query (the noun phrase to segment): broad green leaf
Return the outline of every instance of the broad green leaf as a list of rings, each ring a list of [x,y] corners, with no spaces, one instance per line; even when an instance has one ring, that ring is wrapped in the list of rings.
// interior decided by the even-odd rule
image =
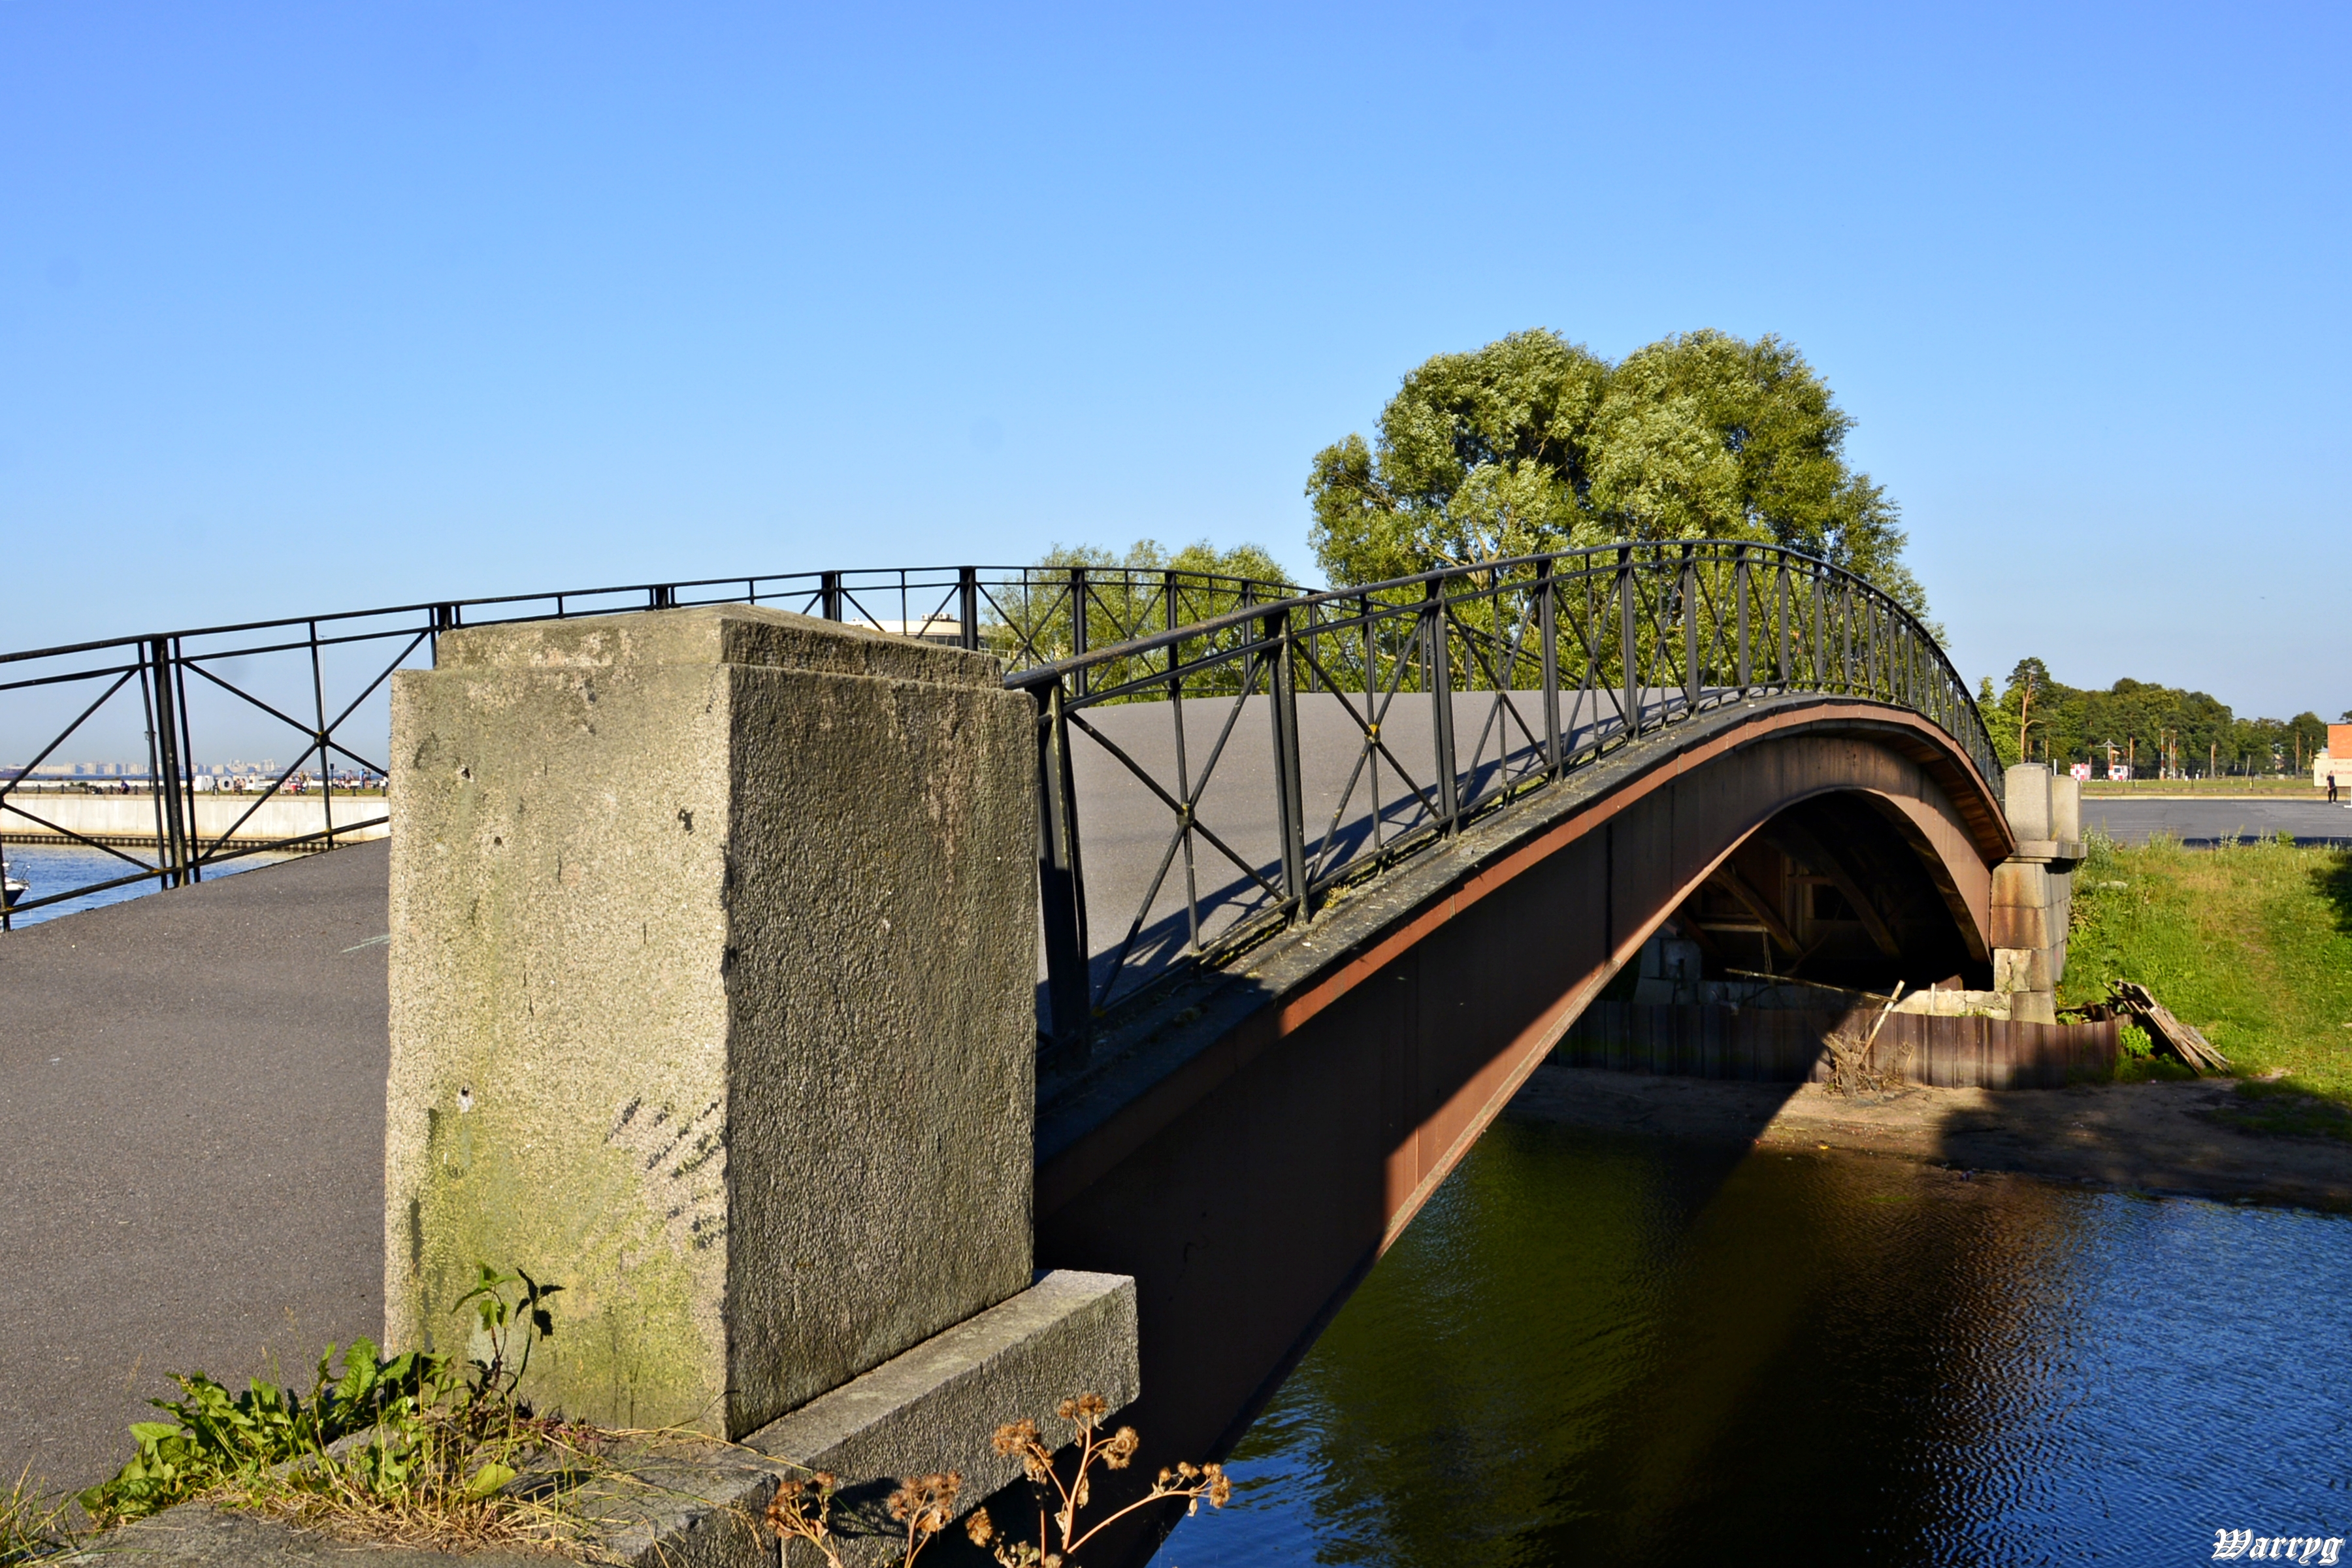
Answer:
[[[491,1495],[514,1479],[517,1472],[511,1468],[495,1460],[482,1466],[466,1484],[466,1495],[470,1499],[479,1500]]]

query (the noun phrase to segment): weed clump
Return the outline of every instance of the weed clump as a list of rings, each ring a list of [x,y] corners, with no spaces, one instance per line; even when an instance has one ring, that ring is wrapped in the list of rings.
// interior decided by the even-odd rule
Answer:
[[[9,1490],[0,1494],[0,1564],[14,1565],[69,1551],[76,1542],[68,1503],[43,1497],[33,1483],[28,1467],[17,1479]]]
[[[326,1349],[307,1394],[257,1379],[239,1394],[200,1372],[174,1374],[181,1396],[150,1401],[171,1419],[133,1424],[134,1456],[115,1476],[68,1501],[43,1498],[26,1474],[0,1500],[0,1568],[12,1568],[88,1546],[88,1537],[192,1500],[262,1513],[352,1540],[443,1550],[526,1546],[598,1562],[603,1502],[633,1481],[632,1462],[674,1434],[614,1432],[537,1412],[518,1394],[536,1343],[556,1332],[547,1301],[562,1288],[485,1264],[456,1310],[475,1319],[487,1353],[463,1362],[415,1350],[387,1356],[367,1338]],[[1132,1426],[1103,1434],[1108,1401],[1091,1393],[1061,1403],[1076,1460],[1066,1479],[1035,1423],[1024,1418],[994,1432],[996,1452],[1018,1458],[1040,1501],[1034,1542],[1003,1537],[983,1509],[966,1521],[969,1535],[1006,1568],[1075,1568],[1075,1552],[1118,1519],[1162,1502],[1225,1504],[1232,1486],[1217,1464],[1163,1469],[1144,1495],[1089,1527],[1080,1525],[1098,1470],[1125,1470],[1141,1441]],[[816,1472],[779,1485],[760,1521],[777,1538],[780,1564],[798,1542],[839,1568],[843,1538],[834,1518],[839,1478]],[[902,1568],[954,1521],[964,1478],[950,1470],[900,1479],[885,1508],[898,1531]]]
[[[410,1544],[563,1546],[577,1531],[561,1504],[564,1483],[521,1493],[507,1489],[527,1466],[567,1479],[593,1468],[601,1433],[537,1413],[517,1394],[535,1343],[555,1332],[546,1302],[562,1288],[485,1265],[456,1310],[474,1319],[487,1339],[488,1354],[463,1362],[414,1350],[389,1356],[365,1337],[321,1354],[308,1394],[257,1379],[238,1394],[201,1372],[174,1374],[181,1397],[151,1401],[171,1419],[133,1424],[134,1455],[120,1472],[76,1499],[93,1528],[106,1530],[197,1499],[262,1512],[339,1533]]]

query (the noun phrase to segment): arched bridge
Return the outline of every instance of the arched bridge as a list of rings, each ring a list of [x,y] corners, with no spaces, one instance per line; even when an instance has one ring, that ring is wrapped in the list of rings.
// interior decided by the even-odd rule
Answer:
[[[1229,1439],[1342,1299],[1582,1011],[1663,926],[1701,948],[1708,973],[1755,972],[1847,984],[1987,987],[2020,925],[1999,869],[2020,850],[1980,714],[1927,630],[1875,587],[1811,558],[1741,542],[1670,542],[1532,558],[1258,605],[1008,677],[1037,698],[1046,976],[1036,1196],[1038,1262],[1136,1276],[1142,1325],[1144,1431],[1175,1453]],[[2047,984],[2051,956],[2008,952],[2004,984]]]
[[[148,636],[0,658],[0,699],[32,762],[143,735],[145,773],[118,804],[0,778],[0,835],[74,843],[113,858],[88,888],[36,890],[19,910],[125,881],[184,884],[254,850],[332,844],[407,809],[394,853],[444,858],[394,902],[394,966],[431,979],[436,952],[546,951],[562,960],[568,1035],[502,984],[481,984],[480,1016],[413,1008],[452,1078],[394,1066],[389,1099],[360,1108],[413,1131],[444,1111],[487,1141],[510,1097],[593,1111],[578,1158],[600,1161],[633,1115],[644,1064],[719,1060],[760,1031],[719,1030],[711,1052],[655,1049],[688,1019],[727,1016],[736,940],[676,916],[728,897],[708,805],[609,787],[637,756],[569,717],[575,691],[622,703],[638,678],[562,647],[611,628],[520,628],[509,664],[477,650],[441,662],[544,710],[538,752],[499,725],[435,736],[503,762],[499,783],[388,754],[383,688],[402,668],[423,673],[468,627],[748,602],[997,655],[1017,704],[962,659],[980,712],[1010,713],[994,753],[1025,791],[1020,726],[1034,715],[1039,860],[1031,914],[1021,806],[1002,814],[997,936],[934,910],[930,941],[997,964],[1003,1052],[1026,1090],[1025,942],[1039,932],[1034,1189],[1036,1266],[1133,1276],[1140,1322],[1142,1427],[1153,1456],[1203,1455],[1234,1435],[1322,1322],[1582,1012],[1668,928],[1711,977],[1752,973],[1860,987],[1940,985],[2010,992],[2019,1017],[2046,1016],[2063,944],[2061,825],[2010,794],[1968,690],[1918,620],[1866,581],[1804,555],[1740,542],[1665,542],[1497,562],[1334,593],[1172,571],[961,568],[662,584]],[[353,1072],[383,1082],[383,849],[371,846],[282,883],[348,902],[326,953],[373,989],[352,994]],[[885,966],[855,1007],[806,1001],[813,1031],[866,1010],[887,1025],[841,1043],[917,1075],[941,1011],[907,1010]],[[777,1129],[733,1108],[672,1176],[711,1182],[722,1237],[792,1219],[740,1213],[732,1163]],[[221,738],[281,723],[299,760],[227,796],[196,784]],[[494,1255],[598,1265],[537,1205],[505,1205]],[[445,943],[418,938],[474,919],[458,886],[491,859],[487,842],[517,867],[497,920]],[[712,986],[707,1007],[636,1015],[647,964],[670,986]],[[887,1103],[845,1133],[884,1164],[904,1152]],[[679,896],[645,920],[639,867],[656,844]],[[894,1346],[844,1360],[845,1376],[1003,1297],[994,1287]],[[423,1246],[418,1213],[390,1194],[393,1273]],[[872,805],[814,772],[803,799],[853,816]],[[731,805],[776,799],[774,781],[715,769]],[[258,828],[260,805],[317,801],[319,825]],[[844,816],[804,811],[790,826],[841,839]],[[361,783],[285,800],[307,771]],[[205,993],[210,1015],[259,1017],[248,999]],[[861,872],[851,864],[833,885],[791,884],[813,908]],[[705,1096],[656,1089],[716,1116],[733,1079]],[[860,766],[904,738],[878,719]],[[395,804],[367,784],[407,765]],[[635,953],[656,934],[675,946],[659,964]],[[1019,1203],[992,1208],[997,1229],[1020,1229]],[[585,1059],[622,1076],[583,1089]],[[559,793],[602,768],[594,797]],[[776,915],[777,952],[803,922]],[[649,725],[688,710],[648,701]],[[849,1273],[905,1248],[860,1252]],[[868,956],[898,963],[903,934]]]

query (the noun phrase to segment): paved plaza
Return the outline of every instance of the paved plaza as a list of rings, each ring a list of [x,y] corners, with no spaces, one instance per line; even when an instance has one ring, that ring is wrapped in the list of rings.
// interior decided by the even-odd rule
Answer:
[[[381,1332],[383,1111],[387,1055],[385,929],[388,846],[375,843],[22,928],[0,940],[0,1472],[11,1482],[25,1466],[54,1486],[91,1484],[129,1457],[128,1423],[152,1415],[144,1396],[169,1392],[168,1371],[199,1368],[235,1384],[276,1366],[306,1387],[312,1361],[328,1342]]]

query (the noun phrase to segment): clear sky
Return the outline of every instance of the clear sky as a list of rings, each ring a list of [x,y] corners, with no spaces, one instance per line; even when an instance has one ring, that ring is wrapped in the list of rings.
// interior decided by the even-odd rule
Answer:
[[[2074,685],[2133,676],[2206,689],[2247,713],[2352,708],[2347,479],[2347,10],[2316,6],[1149,7],[123,4],[0,2],[0,647],[420,598],[821,566],[1030,560],[1054,542],[1258,541],[1308,574],[1304,476],[1316,447],[1371,424],[1402,373],[1428,355],[1543,324],[1612,357],[1678,329],[1780,333],[1802,348],[1859,421],[1851,452],[1904,506],[1915,563],[1969,679],[2036,652]]]

